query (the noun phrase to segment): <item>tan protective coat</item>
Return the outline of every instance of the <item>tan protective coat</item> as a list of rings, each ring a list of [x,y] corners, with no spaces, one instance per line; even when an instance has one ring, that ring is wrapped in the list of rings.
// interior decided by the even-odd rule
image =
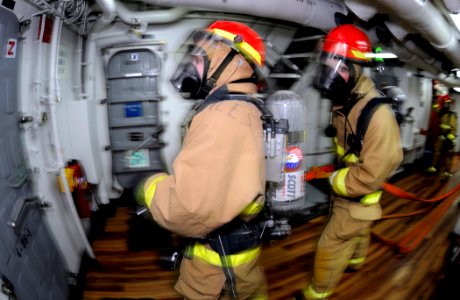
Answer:
[[[382,105],[375,112],[370,121],[364,140],[358,164],[349,164],[350,169],[346,178],[346,188],[347,194],[351,197],[359,197],[381,189],[383,182],[389,178],[401,163],[403,156],[399,127],[394,117],[393,112],[388,105]],[[349,147],[346,142],[349,134],[356,131],[356,127],[358,119],[362,110],[367,103],[374,98],[380,96],[372,81],[366,77],[361,76],[357,83],[353,93],[358,95],[359,100],[353,107],[348,115],[348,122],[345,121],[346,117],[336,109],[334,109],[333,116],[333,124],[337,129],[338,144],[347,151]],[[379,203],[368,206],[363,206],[362,204],[350,201],[337,195],[333,195],[333,200],[336,205],[349,209],[351,217],[362,220],[375,220],[381,218],[381,208]]]
[[[262,122],[260,110],[248,101],[224,100],[207,106],[194,116],[185,136],[182,149],[173,163],[173,173],[157,184],[150,207],[154,220],[163,227],[181,236],[198,238],[206,235],[237,217],[247,220],[256,216],[265,201],[264,197],[266,172]],[[218,299],[226,280],[222,267],[216,266],[198,257],[183,258],[180,268],[180,276],[174,288],[187,299]],[[251,296],[266,300],[267,290],[265,276],[259,264],[259,254],[245,262],[233,267],[235,276],[238,299],[247,299]],[[240,54],[234,56],[218,78],[215,86],[209,95],[220,88],[224,88],[230,93],[234,93],[251,95],[257,92],[257,85],[239,80],[252,78],[254,70]],[[200,47],[205,50],[209,61],[208,78],[216,71],[231,49],[226,43],[200,43]],[[247,213],[244,209],[255,203],[259,204],[259,210]],[[158,177],[167,174],[156,174],[148,179],[145,185],[145,189]]]
[[[263,133],[259,110],[252,104],[241,101],[224,101],[211,105],[194,117],[193,121],[185,138],[183,146],[173,165],[174,173],[158,184],[150,209],[156,222],[165,228],[182,236],[189,237],[201,237],[237,217],[247,205],[254,201],[263,203],[264,199],[265,179],[265,163],[263,145]]]
[[[318,242],[315,257],[313,277],[309,287],[303,292],[308,299],[326,299],[332,294],[342,275],[347,266],[356,269],[360,268],[365,260],[370,240],[369,229],[373,220],[380,219],[382,211],[379,203],[365,206],[358,202],[353,202],[333,193],[332,197],[333,205],[332,214],[329,221]],[[357,162],[347,164],[349,170],[345,178],[346,193],[351,197],[360,197],[381,189],[382,183],[390,177],[402,161],[403,155],[399,129],[391,108],[387,104],[378,107],[371,119],[363,142],[362,149]],[[349,147],[346,142],[349,134],[356,131],[357,121],[364,106],[372,99],[380,95],[371,80],[365,77],[361,76],[352,92],[358,101],[348,114],[348,121],[344,114],[339,111],[340,107],[333,108],[333,124],[337,129],[338,145],[345,149],[345,154]]]

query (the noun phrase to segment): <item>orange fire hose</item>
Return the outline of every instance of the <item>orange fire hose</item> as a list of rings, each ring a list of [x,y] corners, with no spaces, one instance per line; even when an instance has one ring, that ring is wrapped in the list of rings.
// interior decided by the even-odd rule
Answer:
[[[383,216],[381,220],[392,218],[398,218],[412,216],[429,212],[425,217],[416,224],[408,231],[404,235],[400,240],[394,240],[386,238],[374,232],[373,235],[383,242],[389,245],[396,245],[400,253],[408,253],[414,250],[424,239],[428,234],[438,223],[446,213],[451,205],[457,198],[451,195],[458,194],[460,187],[460,183],[456,185],[453,189],[442,195],[429,199],[421,198],[398,187],[389,183],[384,183],[383,189],[389,193],[399,198],[430,203],[435,203],[447,199],[434,208],[428,208],[408,213],[395,214]],[[309,181],[313,179],[327,178],[332,171],[329,164],[328,166],[317,167],[313,167],[310,171],[305,174],[305,181]]]
[[[383,186],[383,189],[392,194],[400,198],[401,198],[418,201],[427,202],[437,202],[442,200],[448,197],[460,189],[460,184],[457,185],[451,190],[447,193],[432,199],[426,199],[420,198],[416,196],[415,195],[403,190],[400,188],[396,186],[386,182]]]
[[[408,253],[414,250],[424,239],[443,217],[457,197],[451,195],[457,195],[460,188],[460,184],[458,184],[448,192],[440,196],[429,199],[424,199],[416,196],[393,185],[388,183],[385,183],[383,188],[388,192],[398,197],[418,201],[432,203],[447,199],[432,209],[430,208],[406,214],[392,215],[385,216],[381,219],[387,219],[391,217],[406,216],[414,215],[426,211],[430,211],[428,214],[408,231],[404,235],[399,241],[387,239],[375,233],[372,234],[383,242],[389,245],[396,245],[400,253]]]

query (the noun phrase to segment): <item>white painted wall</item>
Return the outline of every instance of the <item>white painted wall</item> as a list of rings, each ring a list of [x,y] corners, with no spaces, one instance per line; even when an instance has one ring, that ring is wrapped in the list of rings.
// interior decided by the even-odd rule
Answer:
[[[68,271],[77,273],[79,270],[81,257],[84,250],[84,244],[72,219],[69,204],[58,190],[57,171],[54,148],[52,147],[51,132],[49,121],[42,120],[42,116],[49,116],[49,110],[46,103],[49,68],[49,44],[43,44],[42,53],[39,53],[39,44],[37,40],[38,24],[39,18],[30,16],[38,11],[38,10],[25,2],[21,1],[16,3],[14,11],[20,20],[31,19],[31,24],[23,35],[20,71],[20,85],[19,100],[20,112],[25,115],[34,117],[34,122],[25,125],[23,132],[24,143],[26,147],[29,168],[33,171],[33,178],[35,193],[43,200],[51,203],[52,207],[46,210],[46,220],[52,233],[55,238],[67,265]],[[69,83],[73,80],[70,73],[65,69],[62,74]],[[63,94],[66,98],[70,96],[65,83]],[[71,44],[65,50],[69,58],[72,50]],[[72,34],[66,33],[66,37]],[[74,68],[74,64],[68,68]]]

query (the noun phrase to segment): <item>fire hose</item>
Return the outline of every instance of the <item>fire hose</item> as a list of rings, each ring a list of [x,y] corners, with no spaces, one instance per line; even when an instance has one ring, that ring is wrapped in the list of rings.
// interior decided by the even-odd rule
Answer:
[[[372,232],[374,236],[383,242],[389,245],[395,245],[400,253],[408,253],[414,250],[424,239],[443,217],[456,199],[455,196],[459,194],[460,187],[460,183],[446,193],[433,198],[427,199],[419,197],[396,186],[387,182],[383,183],[383,189],[387,192],[398,198],[400,198],[428,203],[433,203],[445,200],[434,208],[428,208],[408,213],[400,214],[395,214],[383,216],[380,220],[395,218],[408,217],[428,212],[427,215],[408,230],[404,234],[400,239],[388,239],[379,234]],[[327,166],[313,167],[305,174],[305,181],[309,181],[315,179],[327,178],[334,170],[332,165],[325,165]]]

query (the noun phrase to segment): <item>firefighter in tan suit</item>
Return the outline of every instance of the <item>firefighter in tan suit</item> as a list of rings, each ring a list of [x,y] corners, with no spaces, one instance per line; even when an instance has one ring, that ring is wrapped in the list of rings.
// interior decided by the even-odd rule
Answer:
[[[205,30],[198,30],[193,33],[183,60],[170,81],[185,99],[205,99],[195,106],[196,113],[188,127],[182,148],[173,164],[173,174],[156,174],[148,178],[142,186],[146,204],[159,225],[181,236],[192,238],[192,243],[187,247],[180,268],[180,276],[174,288],[187,299],[268,299],[265,275],[259,264],[260,240],[251,221],[263,208],[266,175],[261,111],[250,101],[257,90],[258,77],[254,70],[264,64],[264,43],[254,30],[241,23],[226,21],[217,21]]]
[[[438,130],[439,134],[434,146],[433,167],[440,172],[441,179],[449,179],[452,175],[451,164],[452,156],[454,151],[457,134],[457,116],[455,111],[451,110],[452,104],[452,99],[448,94],[440,99],[438,102],[440,109],[438,113],[439,122],[438,126],[439,126]]]
[[[436,80],[433,80],[433,104],[430,118],[429,129],[420,129],[420,133],[427,136],[426,149],[431,150],[433,154],[431,164],[426,170],[427,173],[438,173],[442,181],[448,179],[452,176],[451,171],[451,165],[452,155],[454,151],[457,134],[457,115],[452,109],[453,100],[450,96],[448,87]]]
[[[356,133],[357,120],[363,108],[370,100],[381,95],[376,89],[372,80],[363,75],[363,67],[370,61],[366,55],[371,52],[370,42],[365,33],[352,25],[342,25],[333,29],[326,35],[322,48],[318,73],[314,80],[314,85],[321,93],[323,97],[332,100],[332,124],[336,130],[336,149],[339,166],[328,178],[332,188],[332,214],[318,242],[314,262],[313,278],[302,292],[302,297],[309,299],[326,299],[332,294],[346,268],[359,269],[364,262],[370,241],[370,228],[372,221],[380,218],[382,211],[379,202],[382,193],[381,186],[397,168],[402,160],[402,149],[398,125],[390,105],[382,105],[377,108],[371,119],[362,144],[362,149],[352,149],[351,136]]]

